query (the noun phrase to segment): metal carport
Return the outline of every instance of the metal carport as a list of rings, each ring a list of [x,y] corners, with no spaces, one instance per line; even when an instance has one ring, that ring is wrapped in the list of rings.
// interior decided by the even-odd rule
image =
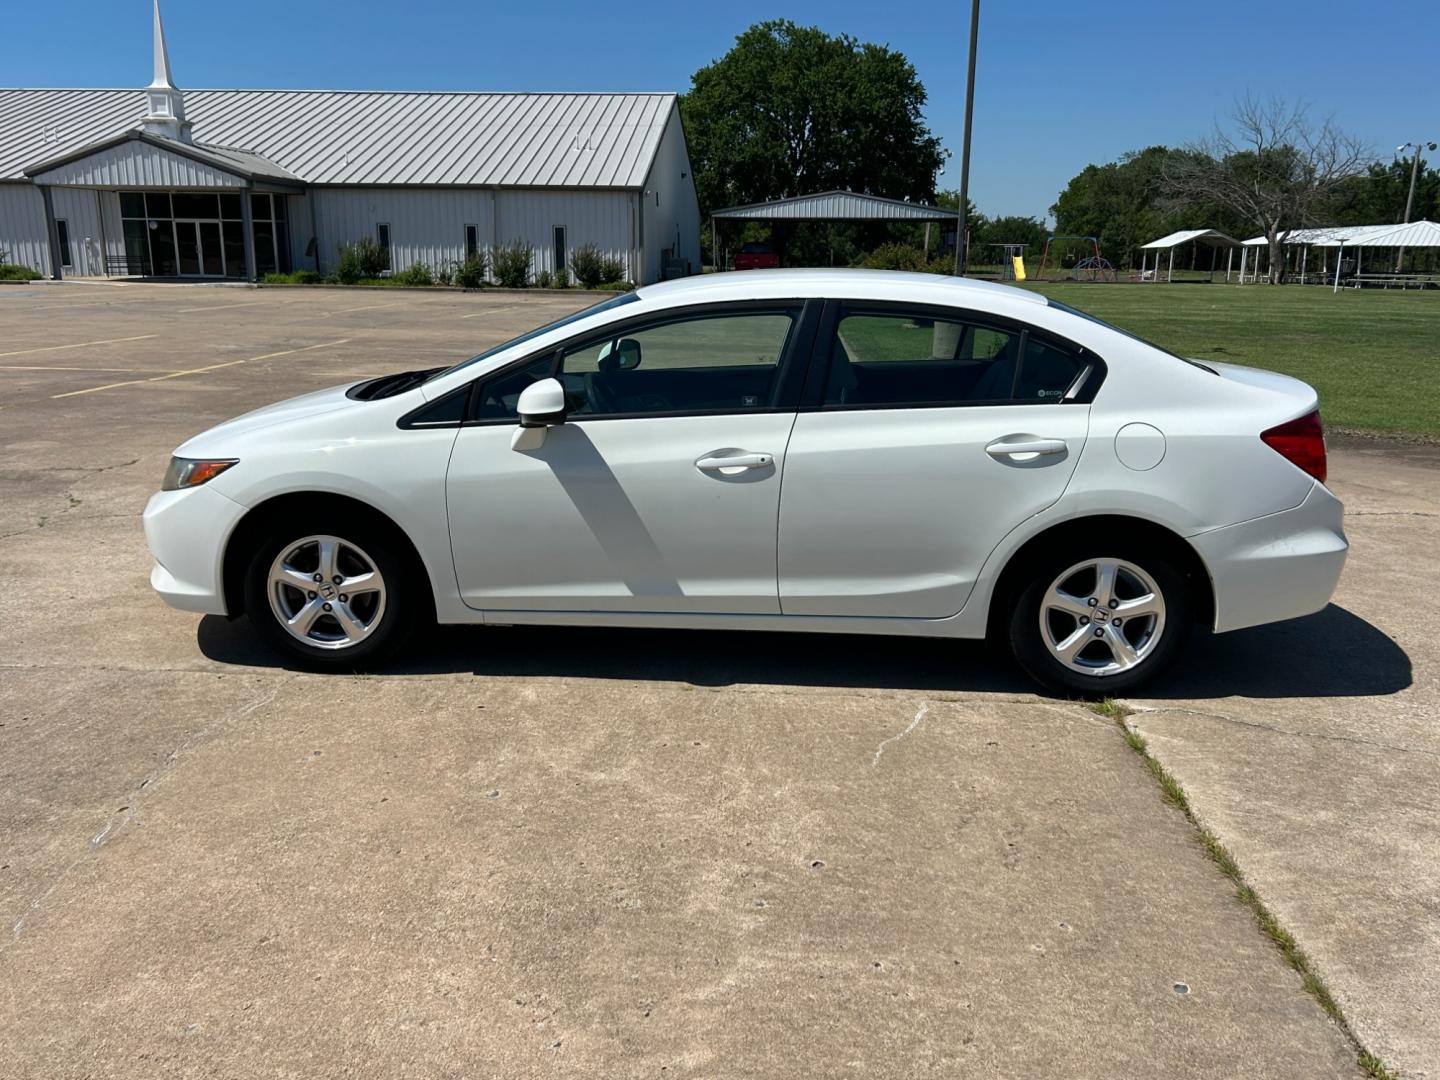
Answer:
[[[788,221],[909,222],[926,223],[958,221],[959,212],[930,205],[841,190],[823,192],[725,208],[711,212],[712,240],[712,256],[717,267],[724,265],[719,256],[717,220],[756,221]]]

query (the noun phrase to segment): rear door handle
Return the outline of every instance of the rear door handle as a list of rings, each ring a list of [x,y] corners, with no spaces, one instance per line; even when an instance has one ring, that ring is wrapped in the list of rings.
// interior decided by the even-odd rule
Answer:
[[[741,451],[728,453],[718,452],[702,457],[695,461],[695,467],[702,471],[722,471],[750,469],[767,467],[775,463],[773,454]]]
[[[1067,452],[1068,446],[1065,440],[1021,435],[1012,435],[992,442],[985,447],[985,452],[994,458],[1015,457],[1023,455],[1044,456],[1061,454]]]

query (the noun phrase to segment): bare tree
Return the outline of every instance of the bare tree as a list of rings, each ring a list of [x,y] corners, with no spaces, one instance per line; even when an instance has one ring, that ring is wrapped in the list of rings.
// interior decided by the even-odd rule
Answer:
[[[1306,105],[1274,98],[1262,103],[1248,95],[1236,101],[1230,131],[1218,124],[1211,135],[1188,145],[1184,154],[1172,155],[1162,173],[1168,200],[1180,206],[1218,205],[1232,211],[1264,233],[1270,249],[1269,282],[1280,283],[1284,270],[1283,240],[1294,229],[1318,224],[1318,215],[1333,190],[1346,179],[1360,173],[1370,154],[1361,141],[1338,129],[1330,118],[1317,125],[1308,119]]]

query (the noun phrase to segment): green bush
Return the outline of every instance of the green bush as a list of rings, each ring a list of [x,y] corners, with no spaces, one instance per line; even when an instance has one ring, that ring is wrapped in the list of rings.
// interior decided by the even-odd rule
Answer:
[[[318,284],[324,282],[325,278],[314,270],[305,269],[287,273],[277,273],[273,272],[265,274],[262,280],[267,284]]]
[[[352,244],[340,244],[337,249],[337,265],[334,273],[337,280],[343,284],[354,284],[362,277],[359,256]]]
[[[571,253],[570,267],[581,287],[592,288],[602,281],[601,264],[604,257],[595,243],[591,242],[578,248]]]
[[[392,275],[390,280],[394,281],[397,285],[416,287],[433,286],[435,281],[433,272],[429,265],[417,261],[408,268]]]
[[[478,289],[484,286],[489,262],[486,252],[477,251],[456,264],[454,274],[456,283],[465,289]]]
[[[548,289],[552,288],[552,277],[550,271],[546,270],[540,270],[535,274],[534,284],[536,288],[544,289]]]
[[[534,247],[518,239],[508,244],[495,247],[492,256],[492,261],[495,278],[501,286],[511,288],[523,288],[529,286]]]
[[[570,266],[578,283],[583,287],[592,289],[603,284],[618,282],[622,277],[625,269],[620,259],[605,255],[594,242],[583,245],[571,254]]]
[[[43,275],[27,266],[0,262],[0,280],[29,281],[41,279]]]
[[[625,280],[617,280],[615,281],[603,282],[594,288],[603,291],[626,292],[634,291],[636,287],[633,283]]]
[[[378,278],[388,267],[388,255],[373,238],[365,236],[349,244],[343,244],[338,247],[339,264],[336,271],[337,278],[343,283],[352,284],[362,278]]]
[[[913,271],[943,274],[953,270],[953,262],[945,258],[928,258],[925,252],[917,247],[901,243],[887,243],[875,249],[854,265],[870,269]]]
[[[451,264],[445,265],[438,269],[435,276],[436,284],[449,287],[453,284],[455,264]]]

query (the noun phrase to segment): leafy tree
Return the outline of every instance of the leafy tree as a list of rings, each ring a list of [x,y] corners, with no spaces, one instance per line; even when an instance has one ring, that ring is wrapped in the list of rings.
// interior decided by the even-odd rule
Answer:
[[[898,51],[774,19],[748,28],[724,56],[696,72],[681,104],[699,201],[704,213],[720,207],[837,189],[929,201],[942,163],[939,140],[926,128],[921,113],[927,95],[912,64]],[[834,238],[812,228],[818,238],[801,241],[818,252],[834,247]],[[781,243],[800,239],[792,227],[777,238]]]
[[[1317,126],[1308,119],[1305,106],[1276,99],[1263,103],[1247,97],[1236,102],[1231,131],[1217,125],[1214,134],[1191,145],[1185,153],[1167,158],[1163,172],[1165,190],[1174,206],[1192,208],[1210,203],[1224,207],[1267,236],[1272,284],[1282,280],[1285,264],[1283,242],[1289,230],[1318,224],[1338,188],[1362,171],[1365,151],[1360,141],[1336,128],[1329,119]]]
[[[1339,225],[1360,225],[1398,223],[1402,220],[1409,189],[1412,159],[1403,158],[1392,162],[1371,164],[1365,175],[1352,177],[1337,186],[1327,208],[1327,223]],[[1425,164],[1417,176],[1415,199],[1410,219],[1440,221],[1440,169]]]
[[[985,261],[997,261],[1002,253],[995,245],[1020,243],[1028,245],[1030,256],[1038,255],[1043,247],[1050,230],[1043,221],[1033,217],[1012,215],[992,218],[982,217],[972,233],[972,247],[990,244],[983,257]]]

